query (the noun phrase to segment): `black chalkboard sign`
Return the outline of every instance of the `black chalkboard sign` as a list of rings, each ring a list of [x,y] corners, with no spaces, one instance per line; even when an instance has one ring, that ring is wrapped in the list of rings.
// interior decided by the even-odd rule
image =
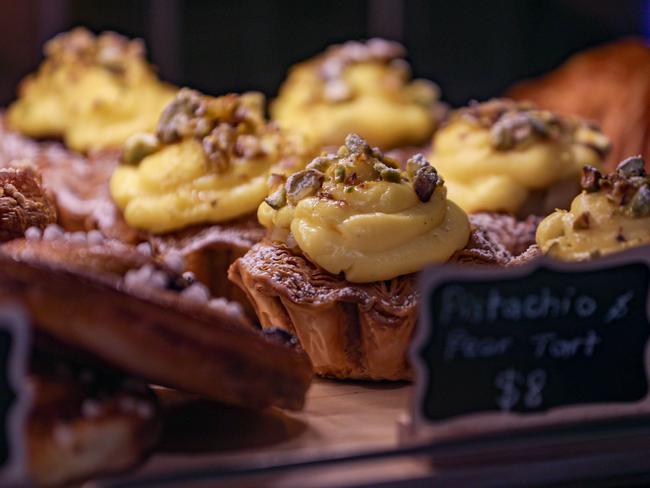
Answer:
[[[567,406],[638,402],[648,395],[645,353],[650,333],[648,317],[650,272],[649,251],[645,248],[589,263],[559,263],[545,258],[523,267],[496,271],[447,266],[432,268],[423,273],[422,286],[423,308],[411,357],[417,372],[417,393],[414,416],[427,422],[441,422],[470,414],[496,412],[528,416]]]
[[[29,406],[29,400],[25,382],[27,372],[29,333],[28,325],[25,314],[18,306],[5,304],[0,307],[0,485],[21,480],[24,476],[25,460],[23,440],[24,424]]]

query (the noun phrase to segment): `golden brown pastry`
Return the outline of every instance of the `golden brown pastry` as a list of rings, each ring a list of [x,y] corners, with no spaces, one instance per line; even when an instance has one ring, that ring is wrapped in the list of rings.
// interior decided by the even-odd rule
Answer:
[[[43,186],[54,199],[59,224],[69,231],[100,229],[104,234],[129,242],[138,241],[137,232],[122,222],[118,209],[111,200],[108,185],[110,177],[119,160],[119,153],[114,151],[104,151],[85,156],[65,149],[61,144],[48,142],[36,142],[8,129],[3,118],[0,118],[0,167],[13,167],[27,160],[41,174]]]
[[[583,121],[560,117],[550,112],[538,109],[531,105],[504,99],[495,99],[482,103],[474,103],[455,112],[433,138],[432,162],[445,176],[450,198],[458,203],[467,213],[484,212],[507,212],[526,217],[531,214],[544,215],[556,208],[565,208],[579,191],[580,171],[584,164],[600,166],[609,148],[609,140],[594,127]]]
[[[75,364],[64,358],[55,358],[38,350],[32,362],[31,371],[27,381],[33,402],[26,425],[26,440],[30,481],[39,486],[63,486],[75,482],[79,482],[101,475],[116,473],[135,466],[150,452],[159,436],[161,424],[157,400],[145,382],[86,365]]]
[[[585,260],[650,243],[650,178],[644,168],[645,163],[642,157],[634,156],[622,161],[612,173],[603,176],[595,167],[584,167],[582,182],[583,191],[573,201],[569,210],[558,210],[544,219],[539,225],[536,236],[537,242],[542,252],[562,260],[575,261]]]
[[[145,60],[143,43],[138,40],[130,40],[109,31],[97,36],[82,28],[77,28],[67,33],[60,34],[45,45],[45,59],[37,73],[27,77],[20,85],[18,100],[10,106],[7,116],[11,127],[28,136],[38,138],[62,138],[68,147],[81,151],[118,147],[131,135],[140,131],[153,129],[163,108],[173,96],[175,89],[159,81],[154,71]]]
[[[163,258],[181,255],[186,270],[194,273],[197,278],[209,286],[212,294],[237,301],[248,308],[250,316],[255,317],[243,293],[225,278],[229,265],[263,237],[264,229],[258,224],[255,216],[249,216],[222,224],[198,225],[161,235],[157,235],[130,227],[113,201],[109,189],[109,180],[120,158],[120,153],[106,151],[85,156],[70,151],[56,143],[35,142],[7,129],[0,118],[0,167],[15,165],[17,160],[27,159],[34,164],[43,175],[43,185],[54,198],[58,213],[58,223],[68,232],[90,231],[95,239],[98,235],[132,244],[149,242],[155,255]]]
[[[150,242],[155,252],[165,256],[171,252],[182,254],[187,268],[208,284],[213,293],[246,303],[245,296],[225,278],[229,265],[262,238],[264,233],[254,217],[255,211],[268,192],[268,181],[271,174],[292,172],[304,165],[304,149],[300,138],[279,130],[277,126],[264,120],[263,96],[254,93],[209,97],[184,88],[161,116],[156,133],[136,135],[125,144],[121,166],[115,170],[110,183],[111,193],[129,227],[138,229],[140,237]]]
[[[312,371],[309,359],[292,341],[291,337],[273,334],[269,337],[250,326],[238,307],[222,299],[211,300],[207,289],[200,284],[184,281],[164,267],[148,265],[127,272],[123,277],[109,272],[90,271],[84,258],[74,256],[76,244],[64,240],[40,241],[25,240],[21,248],[10,242],[12,253],[0,249],[0,281],[3,291],[26,308],[32,319],[33,327],[65,344],[93,355],[110,366],[157,384],[203,395],[213,400],[254,408],[263,408],[273,405],[294,409],[302,408],[306,390],[310,384]],[[65,246],[71,255],[67,261],[51,260],[50,246]]]
[[[43,188],[40,175],[30,166],[15,168],[0,168],[0,241],[5,241],[22,236],[29,227],[43,228],[47,225],[56,221],[56,211],[51,197]]]
[[[184,263],[183,256],[176,252],[169,252],[163,257],[154,257],[149,243],[140,243],[137,247],[107,238],[95,229],[87,233],[79,231],[71,233],[66,232],[56,225],[50,225],[42,232],[36,228],[29,228],[25,234],[25,239],[15,239],[1,246],[1,251],[19,261],[50,264],[59,268],[97,275],[111,275],[122,278],[121,286],[127,291],[134,287],[138,289],[149,288],[157,301],[184,311],[189,314],[209,318],[215,313],[218,320],[224,319],[219,313],[227,312],[231,321],[241,326],[251,327],[252,323],[245,317],[239,304],[214,295],[203,283],[201,279],[190,272],[183,272],[187,267]]]
[[[507,96],[517,100],[534,102],[540,107],[564,115],[581,117],[595,121],[612,141],[612,149],[606,160],[606,169],[613,170],[618,162],[632,154],[639,154],[650,158],[650,49],[643,39],[630,38],[599,46],[574,55],[560,67],[539,78],[519,83],[507,91]]]
[[[410,160],[406,172],[400,171],[395,163],[357,136],[351,135],[337,153],[315,158],[304,171],[293,175],[267,198],[258,211],[259,219],[269,230],[269,236],[231,266],[228,276],[247,293],[264,328],[276,326],[296,335],[310,357],[318,374],[342,379],[395,380],[412,379],[412,371],[406,359],[406,353],[418,312],[417,272],[428,264],[452,261],[475,265],[506,265],[513,257],[508,248],[494,239],[495,233],[471,228],[469,218],[447,198],[443,180],[424,158],[418,156]],[[529,230],[520,242],[531,239]]]
[[[291,68],[288,77],[281,87],[278,97],[271,106],[272,118],[288,129],[301,132],[305,135],[309,144],[317,149],[330,145],[338,145],[348,133],[358,133],[371,144],[385,150],[402,146],[423,144],[430,137],[445,112],[438,100],[439,91],[437,86],[426,80],[411,80],[410,67],[404,59],[405,51],[401,44],[381,39],[371,39],[365,42],[352,41],[330,47],[323,53]]]

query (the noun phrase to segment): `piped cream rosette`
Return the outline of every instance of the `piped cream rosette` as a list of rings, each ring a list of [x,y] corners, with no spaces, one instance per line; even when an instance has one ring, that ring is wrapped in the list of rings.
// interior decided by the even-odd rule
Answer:
[[[153,130],[164,107],[173,97],[176,89],[160,81],[154,70],[146,61],[143,44],[140,40],[129,40],[115,33],[106,32],[96,36],[81,27],[66,33],[60,34],[46,44],[45,49],[46,58],[36,73],[27,77],[20,85],[18,100],[9,107],[7,118],[12,128],[29,136],[40,138],[47,137],[62,138],[71,149],[86,151],[107,148],[119,148],[129,136],[142,131]]]
[[[470,232],[468,217],[457,205],[448,199],[444,183],[434,168],[420,155],[409,160],[407,171],[401,172],[396,163],[371,147],[356,134],[347,136],[345,143],[336,154],[320,156],[313,160],[304,171],[294,174],[261,204],[258,211],[259,222],[270,230],[270,238],[298,248],[313,262],[335,275],[343,273],[347,281],[360,283],[384,280],[418,271],[428,264],[447,261],[454,253],[466,245]]]
[[[532,105],[503,100],[492,100],[488,102],[473,104],[456,112],[445,126],[438,131],[434,137],[431,161],[445,175],[450,197],[469,213],[485,211],[518,213],[532,196],[543,191],[551,198],[550,207],[567,205],[579,191],[579,174],[584,165],[600,166],[609,148],[609,140],[598,130],[581,121],[559,117],[550,112],[536,109]],[[554,191],[564,194],[548,195]]]
[[[111,193],[129,225],[156,233],[162,233],[179,229],[195,224],[224,222],[253,213],[269,192],[268,177],[271,172],[278,173],[297,169],[294,165],[302,160],[300,140],[291,138],[264,119],[263,110],[264,101],[261,94],[251,93],[240,95],[231,94],[216,98],[202,95],[193,90],[182,89],[162,114],[156,133],[139,134],[129,139],[124,147],[123,164],[115,170],[111,180]]]
[[[439,100],[439,88],[432,82],[420,79],[412,81],[409,65],[403,58],[405,54],[404,48],[398,43],[381,39],[371,39],[366,42],[351,41],[329,47],[324,53],[294,66],[282,86],[278,97],[271,106],[271,116],[284,127],[304,134],[309,144],[317,148],[338,145],[349,132],[358,133],[371,144],[386,150],[400,146],[424,144],[437,126],[445,110]]]

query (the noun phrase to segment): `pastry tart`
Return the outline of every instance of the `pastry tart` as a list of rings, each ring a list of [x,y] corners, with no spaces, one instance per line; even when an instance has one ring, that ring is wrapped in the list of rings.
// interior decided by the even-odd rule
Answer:
[[[0,167],[19,167],[32,166],[42,179],[42,185],[53,200],[56,210],[58,223],[67,231],[89,231],[97,228],[104,234],[128,242],[136,242],[140,239],[137,230],[130,228],[124,223],[119,211],[112,201],[108,186],[109,179],[119,161],[119,151],[99,151],[84,155],[66,149],[62,144],[54,142],[39,142],[28,138],[8,128],[4,116],[0,120]]]
[[[601,166],[610,147],[609,139],[595,127],[581,120],[562,117],[526,103],[519,103],[504,99],[496,99],[481,103],[474,103],[453,113],[449,120],[434,136],[431,157],[432,162],[445,176],[450,198],[455,201],[468,213],[483,212],[508,212],[525,218],[529,215],[545,215],[557,208],[565,208],[579,191],[580,171],[585,164]]]
[[[394,162],[355,135],[350,135],[338,153],[315,158],[303,172],[292,175],[267,198],[258,211],[259,219],[269,230],[269,236],[231,266],[228,276],[245,291],[256,309],[262,328],[279,327],[297,336],[319,375],[344,379],[383,380],[409,380],[413,374],[405,355],[417,318],[419,299],[416,273],[428,264],[454,261],[469,265],[506,265],[514,258],[511,249],[528,246],[532,232],[522,233],[520,240],[512,239],[510,248],[495,239],[496,233],[472,227],[466,214],[447,197],[443,180],[422,156],[410,159],[406,172],[400,171]],[[483,219],[513,221],[512,217],[483,215]]]
[[[145,382],[114,371],[77,361],[69,355],[56,354],[39,348],[34,353],[27,382],[33,401],[27,421],[25,434],[30,481],[39,486],[64,486],[102,475],[115,473],[133,467],[146,457],[155,445],[162,429],[158,403],[154,394]]]
[[[118,242],[102,242],[90,232],[85,238],[79,233],[67,234],[50,226],[42,234],[36,229],[28,229],[26,238],[11,241],[0,247],[0,295],[22,304],[28,313],[35,331],[50,336],[65,345],[90,355],[109,367],[160,385],[202,395],[216,401],[252,408],[263,408],[274,405],[292,409],[301,409],[313,370],[308,358],[288,333],[270,331],[262,333],[251,325],[238,305],[220,298],[212,298],[206,287],[187,274],[178,272],[178,263],[159,262],[141,247],[137,250]]]
[[[539,247],[543,253],[562,260],[573,261],[582,261],[650,243],[650,176],[646,173],[644,159],[638,155],[626,159],[619,164],[614,172],[604,175],[594,167],[587,166],[583,170],[582,185],[583,191],[573,201],[569,210],[557,210],[542,221],[537,230],[536,237]]]
[[[45,45],[45,59],[37,72],[24,79],[19,88],[19,98],[8,108],[7,121],[12,128],[29,137],[62,139],[69,148],[85,152],[98,149],[117,148],[131,135],[140,131],[153,129],[162,110],[174,95],[176,89],[161,82],[152,67],[146,62],[143,43],[139,40],[129,40],[113,32],[106,32],[96,36],[83,28],[76,28],[69,32],[58,35]]]
[[[110,184],[111,194],[129,227],[139,230],[152,245],[155,252],[164,256],[170,253],[179,254],[185,259],[186,268],[205,280],[213,292],[229,298],[243,298],[226,278],[228,266],[263,236],[263,230],[256,221],[254,213],[267,194],[270,175],[282,175],[300,168],[305,156],[300,137],[294,137],[264,119],[264,99],[260,94],[250,93],[241,95],[231,94],[216,98],[203,95],[193,90],[183,89],[163,112],[155,133],[138,134],[125,143],[121,164],[113,173]]]
[[[348,133],[354,132],[359,134],[371,144],[386,150],[398,147],[424,144],[434,131],[445,112],[444,106],[438,101],[439,89],[435,84],[426,80],[412,80],[409,65],[403,58],[405,54],[404,47],[395,42],[375,38],[364,42],[351,41],[330,47],[324,52],[293,67],[271,107],[272,118],[288,129],[302,132],[310,145],[318,149],[331,145],[338,145]]]

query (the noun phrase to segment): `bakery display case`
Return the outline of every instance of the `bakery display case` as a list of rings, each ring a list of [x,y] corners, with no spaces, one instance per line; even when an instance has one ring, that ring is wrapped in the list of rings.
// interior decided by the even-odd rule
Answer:
[[[650,50],[644,39],[645,2],[622,2],[614,13],[604,2],[505,2],[490,38],[455,6],[415,1],[315,2],[298,10],[291,2],[95,2],[1,2],[0,39],[16,38],[15,49],[0,50],[0,171],[0,486],[64,487],[521,486],[563,484],[646,484],[650,476],[650,182],[645,101]],[[558,25],[577,27],[542,46],[536,43]],[[490,19],[495,9],[474,5],[472,14]]]

